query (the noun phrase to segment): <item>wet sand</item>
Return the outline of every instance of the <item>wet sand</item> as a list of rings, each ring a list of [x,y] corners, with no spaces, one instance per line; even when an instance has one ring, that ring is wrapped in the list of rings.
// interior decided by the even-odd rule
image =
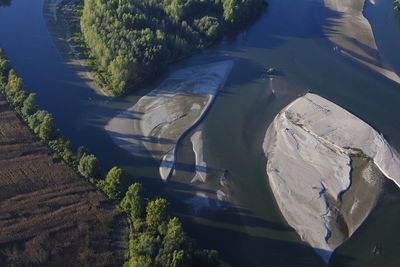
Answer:
[[[371,26],[368,21],[363,15],[363,12],[365,0],[353,0],[349,1],[339,0],[324,0],[325,6],[332,12],[328,12],[327,21],[324,27],[324,31],[329,40],[335,44],[334,50],[368,67],[390,79],[400,84],[400,77],[388,66],[381,60],[378,48],[376,44],[373,32]]]
[[[68,41],[70,37],[69,27],[67,21],[66,16],[63,12],[56,9],[56,5],[61,1],[59,0],[44,0],[43,11],[43,15],[49,34],[51,37],[60,54],[64,59],[71,69],[83,80],[88,87],[94,90],[97,94],[108,97],[112,97],[112,95],[104,88],[98,85],[95,79],[87,68],[86,68],[84,63],[79,57],[73,46]]]
[[[215,63],[181,69],[171,74],[160,86],[144,96],[135,104],[109,121],[105,128],[107,132],[118,146],[136,156],[149,156],[161,162],[159,170],[161,178],[166,181],[172,173],[176,159],[176,151],[179,140],[191,129],[199,123],[211,106],[219,89],[223,87],[233,65],[233,61],[224,61]]]
[[[380,134],[364,122],[335,104],[314,94],[307,94],[292,102],[277,115],[269,127],[266,134],[263,147],[267,158],[267,172],[272,190],[282,213],[286,220],[298,233],[303,240],[310,244],[323,259],[328,262],[332,252],[348,238],[360,226],[370,213],[374,206],[381,190],[380,182],[381,172],[398,185],[400,180],[400,161],[397,154]]]

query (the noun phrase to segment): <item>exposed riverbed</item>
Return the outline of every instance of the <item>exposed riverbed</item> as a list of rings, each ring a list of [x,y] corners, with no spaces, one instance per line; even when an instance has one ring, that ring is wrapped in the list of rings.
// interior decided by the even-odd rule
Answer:
[[[233,60],[235,64],[224,88],[219,94],[203,122],[183,139],[178,147],[176,172],[167,185],[160,181],[157,162],[145,157],[135,157],[116,146],[104,129],[108,121],[134,104],[162,81],[163,77],[148,88],[111,102],[93,92],[65,61],[50,37],[43,18],[43,1],[13,0],[11,7],[0,7],[0,44],[31,91],[37,92],[37,103],[54,114],[56,125],[71,139],[74,147],[84,144],[99,157],[105,168],[117,164],[125,168],[146,186],[148,194],[166,196],[171,203],[171,211],[185,219],[185,229],[204,247],[219,249],[224,259],[242,266],[322,266],[323,262],[297,235],[287,224],[281,215],[267,181],[262,146],[264,135],[267,127],[279,111],[309,88],[361,118],[384,134],[395,149],[400,150],[400,85],[334,51],[334,47],[323,32],[327,12],[322,1],[309,1],[271,0],[268,10],[249,30],[234,38],[228,38],[203,53],[171,67],[171,72],[177,69],[225,60]],[[330,266],[397,266],[400,213],[400,192],[390,181],[384,185],[386,192],[376,209],[350,239],[337,249],[330,261]],[[363,13],[369,21],[376,37],[376,43],[383,59],[390,63],[398,74],[400,69],[400,57],[397,52],[400,41],[400,28],[393,15],[391,1],[377,1],[373,7],[367,2]],[[196,159],[191,138],[200,128],[202,132],[204,171],[207,175],[204,183],[199,179],[192,183],[196,170]],[[266,66],[273,66],[281,72],[271,77],[265,75]],[[382,256],[375,255],[371,252],[377,243],[382,247]],[[230,197],[224,200],[219,190]]]

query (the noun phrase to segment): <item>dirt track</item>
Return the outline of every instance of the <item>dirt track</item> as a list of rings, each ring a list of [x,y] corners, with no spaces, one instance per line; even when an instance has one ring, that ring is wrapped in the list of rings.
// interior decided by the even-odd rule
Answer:
[[[111,239],[112,225],[119,213],[115,210],[102,208],[102,203],[106,201],[104,196],[78,175],[32,135],[28,128],[22,123],[10,109],[2,96],[0,98],[0,266],[103,266],[122,265],[121,260],[116,258],[112,252],[113,248]]]

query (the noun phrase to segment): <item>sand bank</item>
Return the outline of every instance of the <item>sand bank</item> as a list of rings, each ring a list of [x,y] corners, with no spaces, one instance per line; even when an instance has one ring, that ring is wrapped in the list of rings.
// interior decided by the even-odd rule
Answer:
[[[219,89],[222,88],[229,73],[233,65],[233,61],[223,61],[220,62],[182,69],[171,74],[160,86],[141,98],[137,103],[108,122],[105,128],[108,133],[117,145],[135,155],[143,156],[144,154],[148,154],[152,157],[160,161],[160,176],[165,182],[169,177],[173,170],[175,162],[177,144],[184,134],[194,126],[202,119],[213,102]],[[201,140],[201,135],[197,140]]]
[[[196,131],[192,136],[190,139],[192,143],[193,149],[195,156],[196,173],[191,182],[192,183],[197,182],[195,181],[200,181],[204,183],[206,180],[206,171],[207,166],[203,158],[203,148],[202,131]]]
[[[400,77],[388,67],[384,65],[380,57],[372,29],[368,21],[363,15],[363,11],[365,0],[353,0],[349,1],[341,0],[324,0],[325,5],[331,12],[328,13],[327,22],[324,28],[325,35],[336,45],[335,50],[368,67],[396,82],[400,84]]]
[[[63,10],[57,10],[56,7],[61,0],[44,0],[43,11],[44,20],[46,24],[49,33],[57,49],[66,62],[76,73],[85,83],[88,87],[92,89],[99,95],[111,97],[110,93],[105,89],[98,85],[95,79],[90,72],[85,66],[83,62],[79,57],[73,46],[68,41],[71,35],[69,31],[69,28],[67,20],[67,16],[71,16],[67,11]]]
[[[368,215],[374,206],[380,191],[380,186],[375,186],[379,181],[380,171],[399,186],[400,182],[400,161],[397,155],[382,136],[366,123],[335,104],[314,94],[306,94],[290,104],[277,115],[267,130],[263,146],[267,159],[267,172],[272,190],[282,213],[286,220],[299,234],[302,239],[310,244],[324,260],[328,261],[333,250],[347,239],[355,231]],[[352,183],[353,177],[358,177],[359,181]],[[360,159],[361,163],[357,165],[355,158]],[[355,186],[363,189],[354,190]]]

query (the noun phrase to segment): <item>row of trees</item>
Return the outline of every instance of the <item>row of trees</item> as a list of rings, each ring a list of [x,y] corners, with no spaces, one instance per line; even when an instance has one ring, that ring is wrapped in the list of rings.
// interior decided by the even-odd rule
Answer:
[[[115,167],[109,170],[105,178],[97,158],[84,147],[78,149],[77,157],[79,161],[78,169],[81,174],[103,191],[108,198],[121,210],[125,213],[129,224],[129,247],[127,253],[127,260],[123,266],[136,267],[166,266],[170,267],[187,266],[220,266],[224,264],[219,260],[218,252],[214,250],[204,250],[196,249],[193,241],[187,237],[183,230],[182,225],[178,218],[171,218],[168,214],[168,203],[165,199],[159,198],[150,201],[144,197],[144,190],[141,184],[135,183],[131,185],[127,189],[127,175],[121,168]]]
[[[72,166],[76,165],[76,158],[72,152],[72,148],[69,141],[61,134],[60,130],[55,127],[52,115],[44,110],[40,110],[35,103],[35,94],[31,93],[29,95],[26,91],[21,78],[19,78],[17,74],[6,57],[2,49],[0,49],[0,90],[10,105],[28,126],[32,131],[54,151],[63,158],[65,162]]]
[[[84,4],[83,13],[81,17],[81,29],[91,55],[97,62],[101,70],[107,73],[110,78],[111,88],[115,93],[121,93],[127,85],[149,79],[158,75],[172,62],[200,50],[205,46],[221,37],[224,32],[242,27],[258,15],[265,0],[110,0],[106,1],[96,0],[85,0]]]
[[[218,252],[214,250],[202,250],[196,249],[192,240],[186,236],[183,230],[182,225],[178,218],[170,218],[167,211],[168,207],[168,202],[164,199],[160,198],[150,201],[143,197],[143,189],[140,184],[136,183],[130,186],[125,196],[120,203],[120,207],[127,214],[130,224],[129,260],[124,266],[136,266],[140,267],[155,266],[221,266],[222,264],[218,256]]]
[[[0,47],[0,90],[10,105],[36,136],[44,142],[68,164],[99,189],[120,209],[125,213],[130,226],[129,243],[129,249],[127,253],[127,260],[124,266],[136,266],[140,267],[151,266],[166,266],[170,267],[187,266],[221,266],[217,251],[201,250],[196,249],[194,243],[184,233],[179,219],[168,217],[168,204],[166,200],[160,198],[150,201],[144,198],[144,190],[140,184],[134,183],[127,189],[128,182],[127,175],[120,167],[112,167],[105,176],[98,160],[86,147],[79,147],[76,156],[72,151],[70,143],[54,125],[52,116],[46,111],[38,109],[35,103],[35,94],[28,94],[22,82],[6,57],[2,49]]]

